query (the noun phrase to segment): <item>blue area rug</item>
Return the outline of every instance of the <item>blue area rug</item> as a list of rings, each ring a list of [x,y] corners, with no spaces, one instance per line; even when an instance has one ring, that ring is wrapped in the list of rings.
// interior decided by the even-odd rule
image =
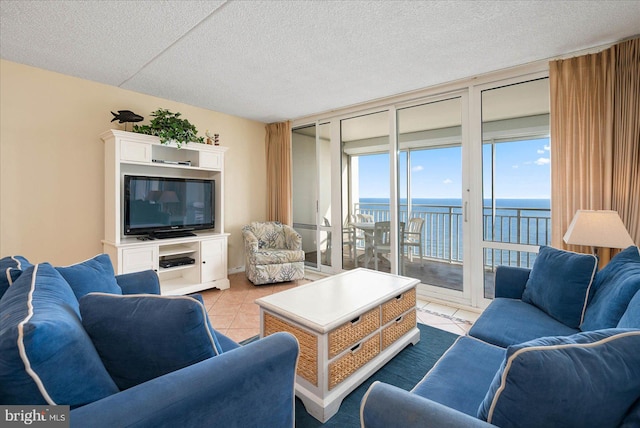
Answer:
[[[359,409],[362,398],[374,380],[384,382],[406,390],[411,390],[424,376],[446,350],[451,346],[458,336],[454,334],[421,324],[417,324],[421,334],[419,343],[415,346],[409,345],[388,363],[375,373],[343,400],[338,413],[323,424],[307,413],[301,400],[296,398],[295,416],[296,428],[332,427],[339,428],[360,427]]]

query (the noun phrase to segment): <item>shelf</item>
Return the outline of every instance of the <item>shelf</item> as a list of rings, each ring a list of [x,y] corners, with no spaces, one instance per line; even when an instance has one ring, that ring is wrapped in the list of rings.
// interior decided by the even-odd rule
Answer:
[[[166,268],[159,267],[158,272],[160,274],[165,273],[194,268],[197,267],[195,263],[191,264],[190,264],[172,267]]]
[[[179,279],[165,280],[161,282],[161,295],[184,295],[193,293],[211,288],[211,284],[200,284],[186,283],[185,281],[178,278]]]
[[[188,245],[180,244],[166,244],[168,245],[159,244],[159,257],[173,256],[176,255],[188,254],[196,252],[196,249]]]

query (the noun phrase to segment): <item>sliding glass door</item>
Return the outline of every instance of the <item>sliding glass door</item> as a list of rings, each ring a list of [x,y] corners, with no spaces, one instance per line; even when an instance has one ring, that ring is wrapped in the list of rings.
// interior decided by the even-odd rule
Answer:
[[[401,230],[401,255],[400,272],[404,275],[420,279],[424,286],[446,294],[462,297],[465,293],[465,288],[463,271],[464,267],[463,170],[462,129],[462,96],[397,109],[398,170],[399,174],[398,214]]]
[[[312,125],[294,131],[294,166],[294,221],[301,234],[309,233],[308,264],[335,273],[345,269],[364,268],[405,275],[419,279],[418,292],[424,296],[477,307],[485,307],[494,296],[494,272],[498,265],[531,267],[539,247],[550,243],[550,172],[549,89],[547,73],[540,70],[509,79],[470,81],[462,87],[451,85],[451,90],[409,99],[401,97],[389,104],[373,103],[368,109],[346,111],[339,115],[325,115]],[[306,161],[296,164],[296,150],[304,151]]]
[[[550,190],[549,84],[547,78],[532,80],[481,89],[482,133],[482,257],[483,275],[481,299],[485,306],[494,296],[494,274],[496,266],[503,265],[532,267],[539,245],[550,245],[551,233]]]
[[[320,123],[292,129],[292,149],[293,227],[302,237],[303,249],[305,253],[305,267],[326,271],[332,266],[332,247],[334,240],[332,234],[331,189],[331,173],[330,150],[329,125],[325,123]]]
[[[391,231],[391,185],[389,131],[389,112],[382,111],[341,120],[340,126],[342,153],[342,184],[343,242],[342,265],[344,270],[362,267],[388,272],[393,272],[397,253],[393,250],[396,233]]]

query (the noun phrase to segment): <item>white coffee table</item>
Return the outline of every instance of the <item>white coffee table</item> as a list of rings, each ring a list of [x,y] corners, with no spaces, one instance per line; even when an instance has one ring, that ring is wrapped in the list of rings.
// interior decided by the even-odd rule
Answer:
[[[337,412],[343,399],[366,379],[395,356],[410,343],[415,344],[421,339],[416,324],[416,286],[420,280],[359,268],[255,300],[261,311],[261,337],[280,331],[290,332],[298,339],[300,350],[296,380],[296,394],[303,402],[307,411],[318,420],[325,422]]]

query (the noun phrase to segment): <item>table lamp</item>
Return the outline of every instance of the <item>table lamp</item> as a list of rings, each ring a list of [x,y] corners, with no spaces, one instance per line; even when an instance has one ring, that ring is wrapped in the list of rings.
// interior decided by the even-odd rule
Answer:
[[[568,244],[577,245],[591,246],[595,254],[596,247],[613,248],[626,248],[634,244],[620,217],[616,211],[606,210],[578,210],[576,213],[563,238],[564,242]]]

